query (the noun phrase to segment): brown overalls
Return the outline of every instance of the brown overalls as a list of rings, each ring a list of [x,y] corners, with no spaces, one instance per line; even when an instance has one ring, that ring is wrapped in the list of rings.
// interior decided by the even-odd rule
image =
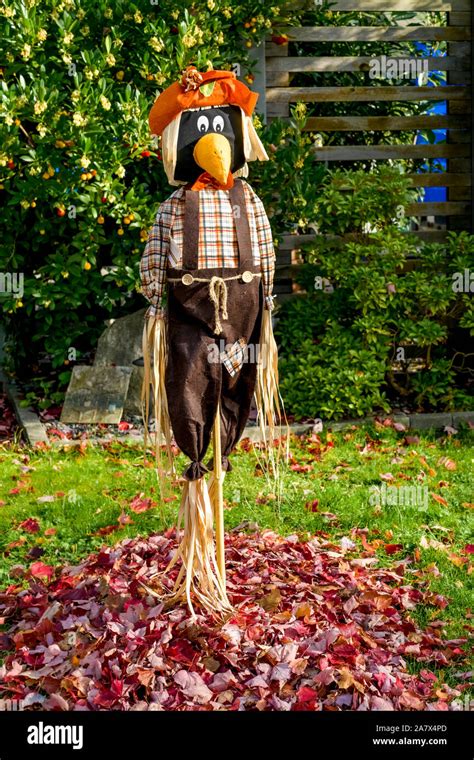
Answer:
[[[239,208],[234,215],[238,242],[239,268],[198,269],[199,193],[186,188],[185,197],[184,236],[182,268],[169,268],[167,272],[168,282],[168,359],[165,379],[171,425],[177,445],[191,460],[184,476],[190,481],[203,476],[208,469],[203,462],[209,443],[219,400],[221,411],[221,442],[223,471],[231,468],[227,457],[240,438],[248,418],[255,385],[257,367],[255,361],[245,363],[233,378],[220,361],[209,361],[213,354],[209,349],[215,342],[218,346],[232,344],[243,338],[249,346],[258,347],[263,304],[263,292],[259,267],[254,264],[243,186],[238,178],[229,192],[233,209]],[[224,278],[227,291],[227,319],[223,318],[222,298],[217,308],[211,297],[211,281],[213,277]],[[216,334],[216,307],[220,316],[222,334]],[[222,289],[222,283],[214,281],[214,293]],[[199,282],[189,276],[207,280]],[[225,279],[244,274],[237,279]]]

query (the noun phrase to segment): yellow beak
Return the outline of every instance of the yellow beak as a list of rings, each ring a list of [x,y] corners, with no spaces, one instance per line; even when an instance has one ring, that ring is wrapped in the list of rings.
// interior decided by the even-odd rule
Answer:
[[[200,138],[194,147],[193,156],[197,164],[214,178],[224,185],[227,181],[231,165],[231,146],[227,138],[223,135],[219,133],[209,133]]]

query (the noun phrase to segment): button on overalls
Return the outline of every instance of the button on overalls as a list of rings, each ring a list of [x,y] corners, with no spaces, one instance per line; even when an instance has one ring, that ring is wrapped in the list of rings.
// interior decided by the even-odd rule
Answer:
[[[221,432],[222,467],[229,470],[228,455],[241,436],[248,417],[256,380],[258,348],[263,304],[263,292],[259,267],[253,263],[250,232],[242,183],[237,179],[229,192],[238,240],[239,264],[237,268],[198,269],[199,215],[199,192],[187,189],[185,193],[184,235],[182,268],[169,268],[167,272],[168,300],[168,360],[165,379],[171,425],[177,445],[192,461],[184,475],[189,480],[197,480],[208,470],[203,462],[210,440],[218,403],[221,410],[220,428]],[[255,350],[248,352],[254,360],[245,362],[233,378],[219,359],[215,361],[223,346],[232,345],[241,338]]]

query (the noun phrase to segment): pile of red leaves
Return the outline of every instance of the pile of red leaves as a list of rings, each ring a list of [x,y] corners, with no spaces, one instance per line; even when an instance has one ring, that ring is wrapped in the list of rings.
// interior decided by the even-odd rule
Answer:
[[[126,539],[113,547],[105,547],[77,567],[65,567],[54,580],[37,572],[28,589],[12,586],[0,595],[0,621],[6,631],[0,635],[0,649],[9,652],[0,671],[0,697],[23,700],[23,709],[76,710],[448,710],[452,701],[461,696],[470,674],[462,671],[464,639],[444,640],[440,632],[443,622],[434,620],[421,632],[409,618],[417,604],[444,606],[447,600],[406,582],[407,561],[391,569],[377,567],[377,559],[363,553],[356,558],[352,542],[344,538],[338,545],[316,538],[303,543],[295,535],[284,539],[269,531],[258,534],[229,533],[226,550],[229,595],[237,611],[223,623],[206,615],[191,623],[186,607],[167,609],[140,586],[154,573],[165,568],[176,545],[176,536],[172,531],[144,539]],[[430,668],[457,665],[460,685],[457,689],[441,684]],[[405,659],[412,658],[423,664],[418,675],[409,674]]]

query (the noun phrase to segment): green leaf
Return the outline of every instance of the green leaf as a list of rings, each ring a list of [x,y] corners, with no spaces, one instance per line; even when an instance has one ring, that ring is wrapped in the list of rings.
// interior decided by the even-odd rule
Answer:
[[[208,97],[212,95],[214,89],[215,83],[216,82],[207,82],[199,87],[200,92],[206,97]]]

